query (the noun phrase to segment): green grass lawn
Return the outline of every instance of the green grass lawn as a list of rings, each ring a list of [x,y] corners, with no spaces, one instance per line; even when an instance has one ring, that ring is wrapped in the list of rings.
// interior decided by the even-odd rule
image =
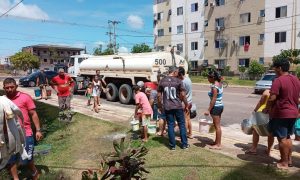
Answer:
[[[254,87],[256,81],[252,80],[240,80],[239,77],[235,76],[233,77],[224,77],[226,81],[227,81],[229,85],[228,84],[229,88],[231,85],[244,86]],[[200,76],[190,76],[191,79],[193,83],[202,83],[209,84],[209,83],[206,77]]]
[[[35,158],[37,166],[43,173],[40,179],[61,179],[62,176],[66,179],[80,179],[82,171],[88,169],[96,169],[99,167],[100,155],[112,151],[112,136],[118,133],[128,132],[128,127],[106,122],[77,113],[74,117],[74,122],[68,125],[59,122],[56,117],[58,113],[57,108],[52,106],[41,103],[37,103],[37,109],[46,130],[45,139],[38,144],[46,144],[51,145],[52,149],[48,155],[39,156]],[[149,149],[149,153],[147,154],[145,168],[151,172],[145,176],[148,179],[168,179],[172,180],[181,179],[272,179],[281,179],[289,176],[286,174],[275,171],[273,168],[247,162],[231,158],[221,154],[212,152],[200,147],[193,145],[187,150],[181,150],[178,146],[176,151],[170,151],[167,147],[168,142],[167,138],[161,137],[151,136],[149,141],[144,145]],[[131,145],[135,146],[141,143],[139,140],[134,140]],[[26,171],[22,170],[22,178],[26,176]],[[300,177],[289,177],[291,179],[297,179]]]

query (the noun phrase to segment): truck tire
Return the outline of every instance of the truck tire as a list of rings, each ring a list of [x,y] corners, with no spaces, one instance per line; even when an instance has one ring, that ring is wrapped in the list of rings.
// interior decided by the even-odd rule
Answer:
[[[133,92],[131,86],[127,84],[123,84],[119,89],[119,99],[122,104],[129,104],[131,101],[133,97]]]
[[[109,83],[107,86],[108,90],[109,89],[106,93],[106,99],[109,101],[116,101],[118,97],[119,93],[118,94],[118,89],[116,85],[112,83]]]

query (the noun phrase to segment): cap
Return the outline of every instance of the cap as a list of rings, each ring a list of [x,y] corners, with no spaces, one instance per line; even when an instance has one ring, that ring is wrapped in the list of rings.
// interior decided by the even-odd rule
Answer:
[[[170,72],[168,73],[171,73],[179,69],[177,68],[179,67],[174,66],[170,66],[168,71]]]
[[[144,87],[144,82],[142,81],[138,81],[137,84],[137,86],[142,87],[140,88]]]
[[[61,68],[57,71],[60,73],[60,72],[64,72],[64,70],[65,69]]]

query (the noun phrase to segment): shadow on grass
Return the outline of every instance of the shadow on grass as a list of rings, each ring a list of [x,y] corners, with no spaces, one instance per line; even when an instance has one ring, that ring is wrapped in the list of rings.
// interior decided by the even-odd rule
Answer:
[[[206,137],[196,136],[193,138],[199,141],[199,142],[194,143],[195,146],[204,148],[206,146],[214,143],[214,140]]]

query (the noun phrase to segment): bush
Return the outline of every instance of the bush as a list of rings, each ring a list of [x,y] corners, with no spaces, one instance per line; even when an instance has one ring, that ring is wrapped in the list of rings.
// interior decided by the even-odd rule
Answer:
[[[296,75],[300,80],[300,67],[299,65],[296,69]]]
[[[256,79],[260,77],[261,77],[261,76],[265,71],[264,66],[256,61],[255,59],[253,62],[252,60],[249,66],[248,73],[250,75],[250,79]]]

